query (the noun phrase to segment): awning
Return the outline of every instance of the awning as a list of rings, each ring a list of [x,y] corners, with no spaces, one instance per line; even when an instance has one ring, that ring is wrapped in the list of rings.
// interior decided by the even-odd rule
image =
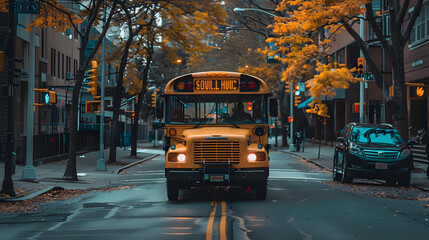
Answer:
[[[312,97],[303,102],[299,104],[298,105],[297,107],[298,109],[308,107],[311,102],[313,101],[314,97]]]

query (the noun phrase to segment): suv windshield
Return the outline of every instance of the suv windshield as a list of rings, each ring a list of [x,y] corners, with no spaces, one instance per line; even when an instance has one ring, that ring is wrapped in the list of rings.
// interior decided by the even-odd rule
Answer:
[[[389,128],[367,127],[355,126],[350,134],[350,141],[358,143],[371,144],[396,145],[403,143],[403,140],[395,129]]]
[[[264,105],[264,95],[220,95],[184,95],[168,96],[169,99],[167,108],[167,122],[174,124],[196,124],[200,125],[209,124],[243,124],[266,123],[267,121],[266,109]]]

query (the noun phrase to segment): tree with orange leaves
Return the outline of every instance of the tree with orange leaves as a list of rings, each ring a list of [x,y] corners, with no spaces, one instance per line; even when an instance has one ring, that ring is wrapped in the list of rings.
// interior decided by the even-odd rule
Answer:
[[[381,15],[374,13],[371,0],[352,0],[348,1],[330,0],[317,0],[313,1],[299,0],[283,0],[278,6],[277,11],[283,11],[287,12],[287,17],[276,17],[276,23],[271,26],[276,37],[268,40],[277,44],[279,51],[286,53],[285,57],[280,60],[289,66],[284,75],[284,81],[295,81],[297,77],[309,67],[308,62],[326,65],[326,54],[330,41],[325,39],[325,34],[329,35],[344,29],[354,38],[361,50],[367,62],[374,74],[377,85],[381,88],[383,82],[381,72],[377,67],[369,52],[368,47],[365,42],[352,26],[362,18],[369,23],[382,46],[391,58],[396,107],[396,116],[394,120],[402,137],[407,138],[407,127],[408,127],[404,65],[404,48],[409,39],[412,28],[420,12],[423,0],[417,0],[408,18],[407,12],[410,7],[410,1],[387,0],[386,14],[390,15],[389,20],[391,36],[384,36],[376,20]],[[310,94],[320,100],[320,95],[326,93],[319,88],[312,88],[322,79],[324,74],[317,78],[306,82],[310,88]],[[346,83],[355,81],[345,70],[341,70],[347,79],[340,80],[344,82],[337,87],[346,87]],[[318,71],[322,72],[329,71],[330,67],[319,66]],[[315,109],[311,111],[323,114],[325,107],[319,107],[317,111]],[[313,108],[320,104],[319,100],[313,104]]]
[[[125,19],[129,36],[118,44],[120,49],[113,58],[120,58],[118,85],[114,101],[114,110],[112,121],[112,133],[109,160],[111,162],[115,161],[116,155],[116,145],[119,134],[116,124],[119,111],[119,105],[115,105],[115,103],[119,103],[122,92],[122,83],[126,84],[132,92],[128,92],[138,96],[135,106],[136,115],[133,119],[131,142],[131,155],[135,157],[137,148],[137,134],[138,122],[143,99],[146,92],[147,82],[149,72],[153,59],[155,48],[160,46],[167,54],[167,58],[174,62],[177,58],[177,53],[179,49],[185,52],[189,57],[188,63],[192,64],[199,61],[202,53],[212,49],[205,41],[208,36],[217,34],[217,28],[225,23],[225,19],[226,15],[221,2],[217,1],[207,1],[203,4],[195,0],[178,0],[174,1],[165,1],[147,2],[148,6],[142,6],[142,1],[131,1],[120,3],[121,9],[113,23],[121,25]],[[137,61],[140,61],[142,72],[136,72],[135,70],[125,71],[131,66],[135,65]],[[162,23],[156,21],[162,18]]]

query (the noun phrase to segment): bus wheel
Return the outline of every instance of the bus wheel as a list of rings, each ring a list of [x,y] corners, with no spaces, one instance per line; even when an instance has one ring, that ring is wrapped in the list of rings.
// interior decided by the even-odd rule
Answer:
[[[171,201],[177,201],[179,192],[179,189],[176,184],[172,183],[171,181],[167,181],[167,192],[168,200]]]
[[[267,182],[266,180],[261,183],[257,185],[256,186],[256,198],[259,200],[264,200],[266,199],[267,191]]]

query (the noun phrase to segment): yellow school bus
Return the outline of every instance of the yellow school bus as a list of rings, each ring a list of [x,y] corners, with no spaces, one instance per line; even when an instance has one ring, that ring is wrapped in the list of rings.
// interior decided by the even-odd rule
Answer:
[[[242,73],[213,71],[188,74],[173,79],[166,85],[164,93],[158,99],[156,113],[156,117],[163,120],[154,122],[154,128],[164,128],[165,172],[167,183],[167,194],[170,201],[178,200],[179,189],[198,186],[241,186],[254,188],[258,199],[265,199],[267,192],[267,180],[269,173],[269,164],[268,123],[269,117],[277,117],[277,100],[272,98],[269,90],[265,82],[259,78]]]

